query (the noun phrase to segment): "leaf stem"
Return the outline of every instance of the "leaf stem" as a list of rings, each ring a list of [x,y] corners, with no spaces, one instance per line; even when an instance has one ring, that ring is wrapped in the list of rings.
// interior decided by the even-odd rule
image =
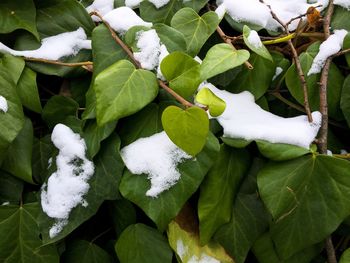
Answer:
[[[286,42],[291,39],[295,38],[298,35],[295,33],[291,33],[291,34],[281,37],[276,38],[274,39],[262,41],[263,44],[265,45],[269,45],[281,43]],[[302,33],[298,36],[307,37],[313,37],[324,38],[324,34],[323,33],[313,32],[305,32],[303,33]]]
[[[137,61],[129,47],[120,39],[111,27],[108,22],[104,20],[102,16],[97,12],[91,12],[90,15],[94,15],[100,18],[100,19],[105,25],[107,27],[116,43],[124,50],[137,68],[142,69],[142,68],[141,64]],[[158,80],[158,85],[171,95],[179,102],[184,106],[187,107],[191,107],[195,106],[195,105],[188,101],[169,87],[168,87],[164,81]]]
[[[25,57],[24,58],[25,61],[35,62],[39,62],[49,64],[57,65],[62,66],[73,67],[77,67],[82,66],[82,67],[86,66],[90,66],[93,65],[93,62],[89,61],[81,62],[68,63],[55,60],[50,60],[37,58]]]

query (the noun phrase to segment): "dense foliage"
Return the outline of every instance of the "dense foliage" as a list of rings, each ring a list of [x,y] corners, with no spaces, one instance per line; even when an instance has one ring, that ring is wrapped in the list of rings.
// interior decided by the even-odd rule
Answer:
[[[350,170],[349,155],[342,150],[349,150],[350,112],[350,53],[344,53],[334,57],[326,73],[328,110],[322,112],[324,118],[329,114],[329,124],[323,125],[328,141],[321,137],[308,149],[292,145],[272,143],[261,140],[246,140],[223,137],[222,128],[215,119],[209,119],[206,110],[213,116],[220,116],[227,105],[208,90],[196,90],[205,79],[217,87],[235,93],[250,91],[262,108],[280,116],[289,117],[305,114],[304,94],[286,32],[279,34],[262,29],[258,33],[264,39],[276,41],[257,48],[248,41],[250,30],[259,28],[234,22],[227,14],[221,22],[215,12],[215,1],[195,0],[186,1],[172,0],[158,10],[151,2],[143,1],[135,11],[146,21],[151,23],[170,54],[161,62],[161,70],[166,80],[160,82],[155,71],[142,69],[117,41],[104,22],[95,23],[85,8],[93,1],[59,0],[0,0],[0,42],[19,51],[37,48],[43,38],[83,28],[92,43],[92,50],[81,50],[78,54],[60,59],[61,65],[49,60],[35,61],[29,58],[0,54],[0,95],[6,98],[9,111],[0,113],[0,262],[93,262],[152,263],[183,262],[259,262],[264,263],[291,262],[324,262],[333,249],[342,263],[349,262],[350,218]],[[66,223],[57,235],[50,236],[50,228],[57,222],[42,210],[40,192],[57,168],[55,160],[59,152],[51,140],[52,129],[59,123],[66,125],[85,140],[88,159],[94,162],[95,172],[88,182],[90,188],[84,198],[86,202],[73,208]],[[121,149],[140,138],[151,136],[164,130],[175,144],[194,158],[184,160],[178,167],[181,177],[176,184],[155,197],[145,195],[151,184],[146,175],[134,175],[125,166],[120,154]],[[311,111],[320,110],[321,74],[306,76],[325,36],[322,25],[311,28],[298,29],[292,39],[306,80]],[[350,11],[336,5],[331,22],[332,29],[350,29]],[[134,27],[119,38],[136,53],[137,32],[146,28]],[[344,40],[343,50],[350,48],[350,34]],[[124,6],[124,0],[115,0],[114,7]],[[204,61],[200,64],[193,58],[197,55]],[[281,68],[282,72],[276,76],[276,68]],[[201,105],[194,105],[194,97]],[[327,155],[324,148],[334,153]]]

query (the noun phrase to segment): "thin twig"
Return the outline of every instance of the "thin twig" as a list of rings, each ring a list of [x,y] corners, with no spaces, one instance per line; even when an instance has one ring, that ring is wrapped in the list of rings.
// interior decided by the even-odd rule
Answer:
[[[38,58],[24,57],[24,61],[37,62],[56,65],[62,66],[73,67],[82,67],[86,66],[93,65],[93,62],[89,61],[81,62],[77,62],[69,63],[53,60],[42,59]]]
[[[129,48],[117,35],[107,21],[105,21],[101,15],[97,12],[91,12],[90,15],[94,15],[100,18],[100,19],[110,31],[111,35],[115,41],[127,54],[137,68],[142,69],[142,67],[140,63],[136,59],[133,54],[133,53]],[[164,81],[158,80],[158,85],[171,95],[179,102],[184,106],[187,107],[191,107],[195,106],[195,105],[188,101],[169,87],[168,87]]]
[[[333,57],[337,57],[345,54],[350,53],[350,48],[343,50],[338,52],[334,55],[333,56]]]
[[[326,239],[326,243],[325,247],[326,245],[327,257],[327,262],[330,263],[337,263],[337,261],[335,251],[331,237],[329,237]]]
[[[303,18],[303,17],[308,15],[309,14],[308,10],[307,12],[298,16],[293,18],[286,23],[287,28],[293,21]],[[314,8],[322,7],[322,5],[316,5],[318,6],[314,6]]]
[[[217,32],[223,41],[229,45],[230,45],[233,50],[237,50],[232,43],[231,39],[228,37],[226,35],[220,27],[219,25],[216,29]],[[244,64],[248,69],[253,69],[253,66],[247,61],[245,61]]]

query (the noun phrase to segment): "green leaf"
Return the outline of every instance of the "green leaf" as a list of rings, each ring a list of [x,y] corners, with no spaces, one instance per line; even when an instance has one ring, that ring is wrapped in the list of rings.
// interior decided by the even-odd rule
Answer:
[[[171,27],[164,24],[155,24],[153,27],[156,31],[162,43],[166,46],[168,51],[171,53],[176,51],[180,51],[185,52],[186,50],[186,42],[183,34],[177,30]]]
[[[300,61],[306,80],[308,89],[309,103],[312,111],[319,110],[319,82],[320,74],[313,74],[307,77],[307,74],[312,64],[313,60],[317,53],[319,48],[319,42],[310,46],[305,52],[300,55]],[[340,104],[341,90],[343,85],[344,79],[343,75],[336,65],[333,62],[330,67],[328,78],[328,91],[327,95],[328,99],[328,105],[329,115],[333,118],[337,120],[342,120],[343,118],[340,108]],[[299,78],[294,63],[288,70],[286,74],[286,82],[288,89],[294,98],[302,105],[304,100],[303,90],[301,86]]]
[[[85,142],[87,146],[88,155],[92,158],[97,154],[100,149],[100,145],[102,141],[108,137],[114,130],[116,126],[116,122],[111,122],[103,126],[98,126],[95,120],[88,120],[86,125],[85,125],[83,133],[84,135]]]
[[[258,47],[252,44],[249,40],[249,36],[251,32],[251,29],[246,25],[244,25],[243,28],[243,38],[244,42],[252,51],[266,59],[271,60],[269,61],[273,62],[273,59],[271,55],[267,49],[262,43],[260,47]]]
[[[191,216],[186,214],[186,216],[182,216],[183,218],[176,217],[176,221],[172,221],[169,225],[168,230],[168,234],[169,244],[177,254],[177,258],[181,258],[178,262],[186,263],[195,262],[213,262],[230,263],[234,263],[233,259],[228,256],[224,249],[220,245],[215,242],[211,242],[207,245],[203,246],[200,245],[199,239],[195,223],[194,224],[195,219]]]
[[[41,185],[46,179],[47,175],[48,177],[48,172],[49,160],[53,154],[55,150],[55,148],[52,142],[51,143],[51,139],[50,135],[48,135],[44,137],[39,139],[35,138],[34,139],[32,155],[32,168],[34,180]]]
[[[17,93],[18,93],[22,103],[25,107],[37,113],[41,113],[42,109],[41,105],[40,100],[36,79],[37,74],[29,68],[25,67],[18,81],[17,86]]]
[[[168,4],[158,9],[155,6],[155,5],[148,1],[142,1],[140,4],[140,15],[143,20],[155,23],[159,23],[170,24],[170,22],[175,13],[182,7],[182,5],[181,1],[177,0],[170,0]]]
[[[19,133],[18,135],[9,147],[6,153],[6,156],[3,162],[2,169],[23,180],[29,183],[33,184],[32,173],[32,157],[33,135],[33,127],[32,123],[30,119],[26,118],[25,120],[23,129]]]
[[[201,16],[198,15],[193,9],[189,8],[183,8],[176,13],[173,17],[171,21],[171,26],[181,32],[185,37],[187,45],[187,53],[192,56],[195,56],[199,52],[203,45],[215,30],[219,23],[219,19],[215,12],[210,11]]]
[[[225,110],[226,106],[226,102],[222,100],[222,99],[218,97],[209,89],[204,87],[198,93],[195,98],[196,102],[197,102],[206,106],[209,108],[209,112],[211,116],[216,117],[221,115]]]
[[[201,185],[200,197],[198,203],[198,214],[200,225],[200,234],[201,244],[207,244],[218,228],[224,224],[229,222],[231,218],[232,208],[232,204],[237,193],[238,188],[250,165],[250,157],[248,151],[244,149],[236,149],[228,147],[223,144],[220,151],[218,158]]]
[[[0,165],[6,155],[6,150],[22,129],[24,124],[24,116],[22,106],[20,100],[16,91],[16,87],[15,83],[11,79],[7,70],[1,68],[0,73],[0,95],[4,97],[7,101],[8,107],[8,111],[5,113],[0,110],[0,122],[2,127],[0,130]]]
[[[121,184],[119,190],[124,197],[139,206],[156,224],[160,230],[165,230],[170,221],[177,215],[185,203],[195,191],[196,191],[215,159],[219,150],[219,144],[216,138],[209,132],[207,143],[201,153],[198,154],[195,159],[186,160],[178,166],[181,177],[177,183],[167,191],[163,192],[156,198],[146,196],[146,192],[150,187],[150,183],[146,176],[134,175],[127,170],[124,172]]]
[[[188,0],[182,3],[185,7],[189,7],[193,9],[198,13],[208,2],[208,0]]]
[[[274,219],[274,223],[271,227],[271,233],[278,252],[282,259],[286,259],[295,253],[312,245],[321,241],[331,234],[350,213],[349,201],[350,197],[350,164],[348,161],[322,155],[308,155],[284,162],[271,162],[262,169],[258,176],[258,184],[260,193],[265,205],[271,213]],[[312,230],[317,228],[317,232]]]
[[[2,0],[0,3],[0,33],[9,33],[14,31],[17,29],[22,29],[26,30],[30,32],[39,40],[39,37],[36,26],[36,11],[35,6],[32,0],[23,1],[19,0]]]
[[[260,140],[256,140],[257,145],[262,155],[272,160],[277,161],[283,161],[293,159],[307,154],[311,151],[305,148],[292,145],[288,144],[276,143],[272,143],[265,141]]]
[[[136,69],[132,63],[126,60],[121,60],[101,72],[96,78],[94,83],[94,87],[96,94],[96,99],[97,121],[100,126],[108,122],[117,120],[130,115],[138,111],[151,102],[156,96],[158,92],[158,85],[155,75],[149,71],[140,69]]]
[[[234,200],[233,205],[232,214],[230,222],[220,227],[214,236],[214,240],[218,241],[235,260],[238,263],[243,263],[251,247],[259,236],[266,231],[270,219],[264,206],[258,196],[256,191],[256,175],[264,163],[261,159],[255,159],[253,162],[249,172],[245,179],[241,185],[239,191]]]
[[[165,109],[162,115],[162,123],[165,131],[169,137],[175,144],[186,152],[194,156],[202,150],[206,142],[209,130],[209,120],[207,115],[205,111],[197,107],[191,107],[185,110],[175,106],[170,106]]]
[[[339,263],[346,263],[350,262],[350,248],[348,248],[348,249],[344,251],[340,259]]]
[[[46,246],[42,246],[42,242],[39,236],[40,234],[36,220],[39,208],[37,203],[31,203],[20,206],[9,205],[11,206],[0,206],[0,233],[2,237],[0,241],[0,261],[5,262],[28,263],[26,262],[41,263],[45,263],[50,262],[54,263],[59,262],[59,257],[56,249],[54,245]]]
[[[210,48],[205,57],[200,67],[201,79],[203,81],[228,70],[237,67],[241,65],[248,60],[250,55],[248,51],[244,50],[235,50],[229,45],[225,43],[217,44]]]
[[[23,181],[13,176],[2,170],[0,170],[0,204],[3,204],[7,202],[11,204],[19,204],[22,197],[22,194],[24,183]]]
[[[115,249],[117,253],[119,259],[121,263],[172,263],[172,252],[169,246],[165,237],[159,232],[157,230],[143,224],[136,224],[130,226],[123,231],[116,244]]]
[[[221,140],[227,145],[236,148],[244,148],[249,145],[252,141],[251,140],[247,140],[234,138],[221,137]]]
[[[331,28],[334,29],[346,29],[344,30],[350,31],[350,22],[348,18],[349,16],[349,10],[346,9],[339,6],[335,6],[334,9],[334,13],[332,17],[331,24]]]
[[[91,242],[83,240],[75,240],[67,244],[66,250],[62,256],[64,263],[74,263],[78,262],[91,263],[111,263],[112,259],[108,253],[104,250],[98,246]]]
[[[170,88],[182,96],[186,98],[190,98],[194,93],[198,87],[201,82],[200,77],[200,67],[198,62],[191,57],[184,53],[180,52],[173,52],[162,60],[160,67],[162,73],[169,83]]]
[[[1,55],[0,53],[0,56],[2,56],[0,62],[0,67],[5,69],[7,71],[8,75],[13,81],[16,84],[18,84],[18,82],[24,69],[25,65],[25,63],[23,59],[21,58],[15,57],[11,55],[7,54]]]
[[[322,243],[307,248],[295,254],[289,258],[285,260],[280,259],[275,249],[273,242],[269,233],[265,233],[256,241],[252,249],[253,253],[260,263],[310,263],[314,257],[320,253],[323,247]]]
[[[72,99],[68,97],[57,95],[55,95],[50,98],[45,105],[42,112],[42,116],[43,120],[47,123],[50,128],[52,128],[57,124],[62,122],[69,116],[76,116],[79,106],[77,102]]]
[[[340,106],[345,118],[347,122],[348,126],[350,126],[350,76],[348,76],[345,80],[343,85],[341,97],[340,102]]]
[[[136,224],[137,220],[136,215],[136,211],[132,203],[127,200],[123,198],[121,199],[108,202],[108,208],[110,217],[113,223],[113,225],[116,235],[119,236],[128,226],[132,224]]]
[[[343,43],[343,50],[349,49],[350,47],[350,34],[348,33],[345,37]],[[350,56],[349,51],[346,55],[345,53],[345,56],[348,66],[350,66]]]
[[[88,181],[90,188],[88,192],[84,197],[89,206],[85,207],[81,205],[73,208],[69,216],[69,222],[57,236],[51,239],[49,236],[49,230],[56,221],[50,218],[43,212],[40,213],[39,220],[40,229],[43,237],[43,242],[46,244],[53,243],[65,237],[84,222],[96,213],[98,209],[104,200],[113,200],[117,198],[119,194],[118,191],[120,180],[124,167],[122,160],[119,153],[120,143],[119,137],[115,134],[112,134],[109,138],[102,142],[101,149],[98,154],[94,159],[95,168],[95,172],[91,179]]]
[[[242,66],[242,70],[226,89],[234,93],[239,93],[243,91],[250,91],[254,96],[256,101],[263,96],[268,89],[272,81],[272,77],[274,76],[275,72],[275,68],[274,63],[262,57],[255,54],[251,54],[249,61],[254,68],[250,69]]]

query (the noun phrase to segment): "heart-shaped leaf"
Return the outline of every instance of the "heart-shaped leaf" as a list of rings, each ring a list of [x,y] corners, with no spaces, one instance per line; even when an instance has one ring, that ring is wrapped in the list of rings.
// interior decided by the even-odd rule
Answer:
[[[246,25],[244,25],[243,30],[243,39],[245,43],[252,51],[261,56],[271,61],[273,61],[273,59],[271,55],[265,46],[262,44],[260,39],[256,32],[257,31],[253,31]]]
[[[207,115],[205,111],[197,107],[191,107],[185,110],[175,106],[168,106],[164,111],[162,115],[162,121],[163,127],[165,131],[169,137],[175,144],[186,152],[194,156],[202,150],[205,144],[206,140],[209,130],[209,120]]]
[[[246,50],[234,50],[229,44],[221,43],[223,44],[218,44],[209,49],[202,63],[200,68],[201,80],[203,81],[221,73],[225,72],[228,70],[239,66],[249,59],[250,53]]]
[[[198,93],[195,98],[196,102],[197,102],[206,106],[209,108],[209,112],[211,116],[216,117],[221,115],[225,110],[226,106],[226,102],[224,101],[213,93],[210,89],[206,88],[202,88]]]
[[[101,72],[96,78],[94,83],[94,87],[96,95],[96,99],[97,121],[100,126],[108,122],[117,120],[121,118],[132,114],[138,111],[151,102],[156,96],[158,92],[158,86],[156,77],[152,72],[140,69],[136,69],[132,63],[126,60],[121,60]]]

